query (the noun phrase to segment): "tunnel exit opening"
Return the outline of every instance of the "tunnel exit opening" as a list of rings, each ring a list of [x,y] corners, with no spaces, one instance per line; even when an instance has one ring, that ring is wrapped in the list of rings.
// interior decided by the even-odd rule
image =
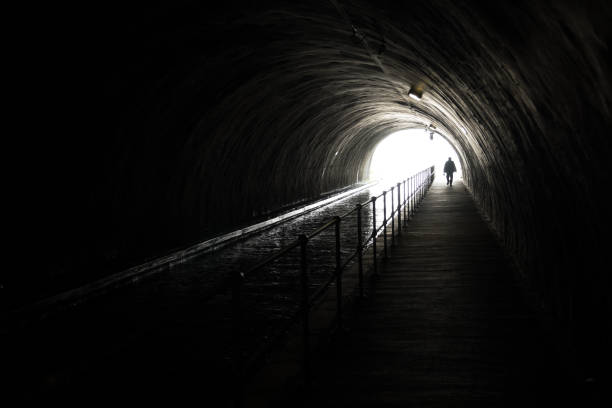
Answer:
[[[391,134],[379,142],[375,149],[370,162],[369,173],[369,180],[378,181],[384,185],[390,185],[411,175],[429,166],[435,166],[437,175],[435,183],[445,183],[443,172],[444,164],[450,157],[455,163],[457,171],[454,175],[455,180],[462,178],[462,169],[458,154],[451,144],[438,133],[432,133],[426,129],[406,129]]]

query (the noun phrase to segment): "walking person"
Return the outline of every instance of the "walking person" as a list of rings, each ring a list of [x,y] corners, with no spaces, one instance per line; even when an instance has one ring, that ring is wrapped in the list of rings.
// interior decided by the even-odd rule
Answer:
[[[455,164],[450,157],[449,157],[447,162],[445,163],[444,168],[444,173],[446,173],[447,182],[447,186],[448,185],[452,186],[453,178],[453,173],[457,171],[456,168]]]

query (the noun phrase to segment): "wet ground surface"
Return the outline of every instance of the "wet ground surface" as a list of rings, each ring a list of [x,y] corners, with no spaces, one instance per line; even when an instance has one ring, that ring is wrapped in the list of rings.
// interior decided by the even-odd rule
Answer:
[[[304,215],[212,253],[197,257],[131,285],[119,289],[31,325],[4,333],[10,351],[6,371],[11,373],[10,388],[18,399],[69,402],[92,394],[109,401],[119,396],[124,399],[160,401],[195,397],[204,391],[209,401],[215,400],[222,404],[232,402],[233,360],[237,338],[239,348],[245,357],[283,331],[298,310],[300,299],[299,272],[299,252],[295,250],[261,270],[247,276],[241,292],[243,325],[237,333],[232,324],[231,290],[218,290],[234,271],[245,272],[264,258],[295,241],[299,234],[311,232],[333,217],[347,212],[381,192],[380,185]],[[335,262],[335,239],[333,226],[309,241],[310,289],[314,291],[334,274]],[[357,218],[354,212],[341,221],[341,245],[343,262],[354,252],[357,244]],[[364,242],[372,231],[372,212],[369,204],[362,209],[362,235]],[[377,199],[377,225],[381,225],[383,217],[382,199]],[[387,197],[387,214],[392,206],[390,193]],[[393,198],[393,205],[397,206],[397,190]]]

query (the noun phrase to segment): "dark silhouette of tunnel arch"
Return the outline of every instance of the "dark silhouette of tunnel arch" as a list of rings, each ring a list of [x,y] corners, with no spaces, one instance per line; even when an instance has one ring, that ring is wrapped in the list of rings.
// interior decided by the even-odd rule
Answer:
[[[538,301],[560,328],[559,345],[569,355],[588,355],[592,363],[602,348],[586,346],[611,340],[599,332],[610,303],[602,288],[610,288],[610,277],[600,269],[612,220],[599,186],[608,186],[611,118],[609,23],[612,14],[608,2],[454,2],[443,0],[404,2],[366,0],[341,2],[314,1],[303,4],[272,1],[204,4],[189,1],[161,2],[147,7],[110,5],[65,23],[61,17],[39,37],[49,42],[45,69],[54,90],[46,95],[67,95],[45,104],[59,122],[27,138],[26,152],[36,144],[40,157],[26,161],[34,176],[27,178],[27,193],[19,196],[32,207],[22,218],[30,220],[37,237],[44,243],[39,266],[8,272],[10,296],[19,299],[51,287],[62,288],[99,277],[145,259],[255,221],[289,205],[295,205],[364,180],[366,166],[377,140],[397,130],[434,123],[463,156],[464,181],[501,241],[535,291]],[[421,101],[414,101],[408,94],[416,83],[424,89]]]

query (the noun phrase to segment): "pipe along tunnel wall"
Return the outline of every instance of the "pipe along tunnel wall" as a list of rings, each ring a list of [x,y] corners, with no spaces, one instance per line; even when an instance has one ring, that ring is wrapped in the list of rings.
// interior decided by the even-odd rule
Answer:
[[[281,208],[366,179],[373,146],[393,131],[432,124],[449,138],[461,157],[465,182],[536,294],[538,302],[554,324],[557,342],[577,378],[597,377],[610,338],[604,334],[609,321],[609,275],[599,262],[605,260],[610,217],[605,194],[610,156],[610,8],[607,2],[482,2],[430,0],[426,1],[314,1],[303,4],[281,1],[202,4],[194,1],[159,2],[144,8],[126,5],[74,10],[75,19],[61,13],[39,26],[41,47],[36,66],[46,86],[37,92],[46,103],[44,130],[32,129],[27,141],[37,142],[19,195],[31,226],[19,245],[38,256],[23,258],[24,266],[5,273],[3,288],[5,309],[42,295],[83,283],[156,255],[249,223]],[[423,98],[416,102],[407,95],[412,86],[423,89]]]

